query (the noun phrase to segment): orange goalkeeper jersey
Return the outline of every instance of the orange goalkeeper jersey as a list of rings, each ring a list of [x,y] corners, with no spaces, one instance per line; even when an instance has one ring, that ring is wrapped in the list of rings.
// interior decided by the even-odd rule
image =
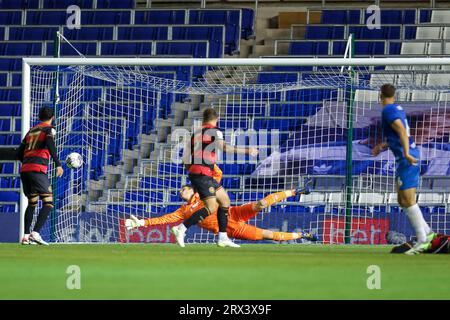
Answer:
[[[145,219],[145,225],[147,226],[174,223],[183,221],[187,219],[195,212],[199,210],[204,206],[197,193],[196,192],[188,203],[181,206],[180,208],[173,212],[157,218],[151,218]],[[217,211],[199,223],[199,226],[213,232],[218,232]],[[213,177],[216,181],[220,183],[223,174],[220,168],[216,165],[214,165]]]

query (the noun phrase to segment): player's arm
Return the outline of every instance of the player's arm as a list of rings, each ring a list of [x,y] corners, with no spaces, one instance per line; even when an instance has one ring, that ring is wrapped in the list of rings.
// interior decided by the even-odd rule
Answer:
[[[225,152],[229,152],[239,154],[247,154],[252,156],[255,157],[257,156],[259,152],[257,148],[249,147],[239,147],[227,144],[224,139],[218,139],[217,144],[219,149],[224,151]]]
[[[400,141],[400,143],[403,149],[405,158],[412,164],[416,164],[417,163],[417,159],[416,159],[409,154],[409,138],[405,127],[400,119],[397,119],[390,124],[390,125],[394,131],[398,134]]]
[[[377,156],[380,153],[386,150],[387,150],[388,146],[387,142],[381,142],[374,146],[372,150],[372,154],[373,156]]]
[[[57,171],[56,173],[57,177],[58,177],[62,176],[63,172],[62,166],[56,151],[56,145],[54,139],[55,132],[53,128],[51,130],[47,132],[45,140],[46,144],[47,147],[52,158],[55,163]]]
[[[158,217],[152,218],[140,219],[133,215],[130,215],[130,219],[126,219],[125,224],[128,230],[140,227],[146,226],[161,225],[179,222],[184,220],[184,211],[182,207],[171,213]]]

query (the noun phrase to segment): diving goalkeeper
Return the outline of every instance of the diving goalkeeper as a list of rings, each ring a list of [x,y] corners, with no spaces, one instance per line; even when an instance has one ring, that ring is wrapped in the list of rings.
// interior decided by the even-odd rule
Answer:
[[[238,239],[255,241],[260,240],[268,240],[283,241],[299,239],[303,238],[312,241],[316,241],[317,237],[313,234],[302,232],[279,232],[258,228],[247,223],[248,220],[256,216],[259,212],[268,207],[298,194],[306,194],[310,193],[309,186],[301,189],[295,189],[278,192],[269,195],[259,201],[246,203],[240,206],[234,206],[230,207],[229,219],[227,229],[228,236]],[[132,215],[125,221],[125,225],[128,230],[140,227],[173,223],[183,221],[188,218],[194,213],[203,207],[203,203],[200,199],[198,194],[194,192],[193,188],[185,184],[180,191],[180,197],[187,202],[174,212],[155,218],[140,219]],[[199,226],[216,234],[218,233],[217,212],[215,212],[199,222]]]

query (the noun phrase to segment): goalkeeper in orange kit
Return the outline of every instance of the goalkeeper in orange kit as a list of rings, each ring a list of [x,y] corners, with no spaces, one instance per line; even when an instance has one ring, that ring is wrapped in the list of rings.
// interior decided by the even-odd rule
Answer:
[[[313,234],[301,232],[279,232],[258,228],[245,222],[254,217],[265,208],[301,193],[306,194],[310,193],[309,186],[301,189],[294,189],[273,193],[258,201],[246,203],[240,206],[232,206],[229,213],[227,230],[227,234],[231,237],[238,239],[255,241],[260,240],[269,240],[282,241],[293,240],[303,238],[312,241],[316,241],[317,237]],[[125,220],[125,225],[128,230],[140,227],[165,224],[180,222],[188,218],[194,213],[204,207],[203,203],[200,199],[198,194],[194,192],[193,188],[188,185],[184,185],[180,191],[180,197],[187,202],[174,212],[155,218],[140,219],[132,215],[130,218]],[[218,233],[217,212],[215,212],[199,223],[199,226],[214,233]],[[215,165],[214,178],[220,182],[222,174],[219,168]]]

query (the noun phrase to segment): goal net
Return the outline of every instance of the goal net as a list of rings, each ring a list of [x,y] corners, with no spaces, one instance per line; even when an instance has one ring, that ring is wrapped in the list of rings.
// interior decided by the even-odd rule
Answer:
[[[218,164],[223,172],[222,184],[229,194],[232,206],[258,201],[271,193],[298,188],[307,184],[312,188],[311,194],[292,197],[257,213],[246,222],[259,228],[292,232],[307,230],[318,234],[322,243],[386,244],[404,241],[415,235],[397,201],[394,182],[395,160],[390,151],[372,155],[372,148],[384,140],[381,128],[381,107],[378,101],[378,90],[383,83],[393,83],[397,88],[397,100],[405,109],[412,135],[421,153],[421,173],[418,201],[426,219],[436,232],[449,233],[450,175],[450,115],[448,108],[450,93],[450,59],[139,59],[58,59],[38,58],[24,60],[23,133],[36,123],[39,109],[44,106],[55,106],[56,143],[61,161],[71,152],[79,152],[85,161],[81,169],[70,169],[65,165],[63,178],[54,178],[54,167],[49,172],[53,188],[55,207],[42,233],[45,239],[54,242],[175,242],[169,228],[182,222],[169,215],[168,223],[127,231],[123,221],[132,214],[140,218],[156,218],[172,213],[185,204],[178,194],[181,186],[189,183],[181,158],[185,142],[201,123],[202,110],[214,107],[220,115],[219,125],[228,144],[259,148],[258,158],[224,153],[218,155]],[[214,234],[196,226],[188,230],[187,242],[202,243],[215,241]]]

